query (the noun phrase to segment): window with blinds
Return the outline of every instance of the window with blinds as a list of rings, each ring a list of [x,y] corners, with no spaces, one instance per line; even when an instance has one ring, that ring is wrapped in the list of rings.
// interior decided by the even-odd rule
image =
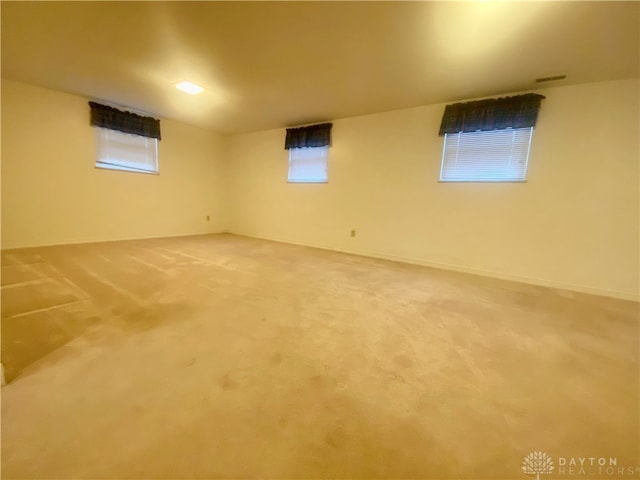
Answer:
[[[158,173],[158,165],[157,139],[118,131],[104,128],[95,128],[98,156],[95,167],[102,168],[120,170],[145,173]]]
[[[445,134],[440,180],[447,182],[494,182],[525,181],[533,127],[471,132],[465,133]]]
[[[328,173],[327,165],[329,146],[315,147],[289,148],[289,162],[288,181],[294,183],[324,183],[328,181]]]

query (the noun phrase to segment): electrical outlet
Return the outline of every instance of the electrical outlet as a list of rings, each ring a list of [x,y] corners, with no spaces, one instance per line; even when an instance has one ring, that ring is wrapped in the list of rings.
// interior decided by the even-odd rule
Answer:
[[[355,237],[356,235],[356,230],[354,229],[352,229],[350,233],[351,238],[352,237]]]

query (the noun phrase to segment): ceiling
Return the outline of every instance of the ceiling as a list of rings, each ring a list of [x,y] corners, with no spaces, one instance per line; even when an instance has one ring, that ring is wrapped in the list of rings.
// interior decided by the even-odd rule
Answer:
[[[2,77],[98,99],[224,133],[237,133],[311,123],[408,107],[588,82],[639,77],[640,2],[507,2],[501,1],[441,2],[1,2]],[[206,87],[205,93],[193,97],[177,90],[173,84],[186,79]],[[534,78],[566,74],[568,79],[536,85]]]

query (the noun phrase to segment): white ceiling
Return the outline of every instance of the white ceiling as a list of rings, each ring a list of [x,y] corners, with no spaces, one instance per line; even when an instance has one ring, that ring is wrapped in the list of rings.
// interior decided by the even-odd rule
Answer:
[[[501,2],[497,1],[445,2],[1,2],[2,77],[100,99],[227,134],[303,124],[421,105],[563,85],[639,76],[640,2]],[[206,87],[206,93],[192,97],[175,89],[174,83],[187,79]],[[537,85],[534,78],[566,74],[568,79]]]

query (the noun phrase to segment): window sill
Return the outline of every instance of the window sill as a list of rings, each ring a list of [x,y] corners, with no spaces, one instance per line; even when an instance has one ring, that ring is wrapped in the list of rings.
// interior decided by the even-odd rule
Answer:
[[[328,180],[324,181],[313,181],[295,180],[288,180],[287,183],[292,184],[327,184],[329,183]]]
[[[438,180],[438,183],[442,183],[446,184],[451,183],[528,183],[528,180]]]
[[[104,165],[100,165],[96,164],[94,168],[98,169],[114,171],[120,171],[124,172],[144,174],[151,175],[159,175],[159,171],[147,171],[134,169],[130,169],[125,167],[114,166]]]

